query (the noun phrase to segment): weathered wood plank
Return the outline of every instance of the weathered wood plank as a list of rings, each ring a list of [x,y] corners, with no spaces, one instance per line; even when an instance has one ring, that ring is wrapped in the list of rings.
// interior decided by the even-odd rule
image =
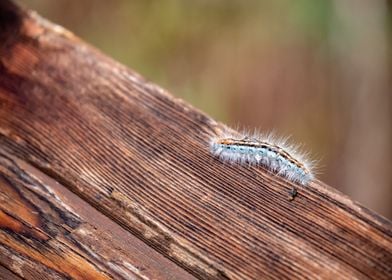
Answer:
[[[0,265],[0,277],[1,275],[2,279],[13,280],[21,280],[24,278],[21,278],[5,267]]]
[[[299,194],[292,202],[286,198],[293,185],[261,169],[226,165],[212,157],[209,152],[209,139],[225,127],[131,71],[101,54],[62,29],[52,25],[30,13],[22,15],[21,20],[3,21],[4,31],[0,36],[7,39],[7,44],[0,46],[0,146],[9,153],[28,162],[57,180],[96,208],[159,252],[200,278],[221,279],[299,278],[388,279],[392,278],[392,224],[319,181],[305,187],[297,186]],[[45,239],[40,230],[35,235]],[[5,242],[0,236],[1,245]]]
[[[4,153],[0,150],[0,263],[6,266],[15,273],[28,279],[47,279],[47,277],[59,279],[193,279],[193,277],[159,254],[64,187],[26,163]]]

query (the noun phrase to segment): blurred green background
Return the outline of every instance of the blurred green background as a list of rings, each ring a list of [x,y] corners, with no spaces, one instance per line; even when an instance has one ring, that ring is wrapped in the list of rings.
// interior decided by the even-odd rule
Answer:
[[[292,141],[303,145],[315,158],[320,160],[320,179],[333,186],[370,208],[392,219],[392,101],[391,2],[375,0],[296,0],[248,0],[183,1],[119,0],[106,1],[98,0],[18,0],[23,4],[56,23],[63,26],[109,55],[202,110],[217,120],[236,127],[267,132],[272,130],[283,136],[291,135]]]

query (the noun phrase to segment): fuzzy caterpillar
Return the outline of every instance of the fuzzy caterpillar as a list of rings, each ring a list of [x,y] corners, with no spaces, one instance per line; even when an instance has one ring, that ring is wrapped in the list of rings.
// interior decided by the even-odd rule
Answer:
[[[297,148],[291,145],[287,145],[286,140],[279,139],[270,135],[265,137],[256,135],[254,136],[242,136],[226,134],[221,137],[216,137],[211,140],[210,149],[212,154],[225,162],[241,164],[247,164],[257,166],[262,166],[274,173],[295,183],[306,185],[314,179],[313,171],[313,163],[305,158],[307,158],[303,153],[299,153]]]

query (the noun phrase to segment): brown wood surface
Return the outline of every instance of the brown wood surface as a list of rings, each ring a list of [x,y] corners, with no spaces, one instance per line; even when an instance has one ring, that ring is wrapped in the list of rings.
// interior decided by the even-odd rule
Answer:
[[[204,114],[85,44],[69,32],[40,18],[31,12],[21,12],[6,0],[0,3],[0,199],[0,264],[12,273],[27,279],[41,279],[43,274],[59,278],[69,276],[81,280],[87,274],[93,279],[144,277],[148,279],[162,279],[176,276],[180,279],[195,277],[206,279],[322,278],[327,279],[392,279],[392,223],[318,181],[305,187],[297,185],[298,195],[292,202],[287,197],[293,184],[275,176],[260,168],[224,164],[209,154],[209,139],[226,128]]]
[[[43,276],[58,279],[196,279],[152,249],[63,186],[28,164],[11,156],[0,149],[0,229],[0,263],[8,267],[22,277],[29,279],[38,279]]]
[[[15,274],[7,268],[3,266],[0,265],[0,279],[15,280],[20,280],[24,279],[20,277],[16,274]]]

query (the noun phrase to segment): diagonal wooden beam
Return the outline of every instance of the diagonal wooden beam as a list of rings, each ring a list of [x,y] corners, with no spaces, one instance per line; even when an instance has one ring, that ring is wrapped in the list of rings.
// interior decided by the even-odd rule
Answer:
[[[0,146],[3,153],[44,173],[60,183],[98,211],[162,255],[197,277],[205,279],[321,278],[358,279],[368,278],[381,279],[392,279],[392,223],[317,180],[307,186],[296,186],[299,195],[291,201],[286,198],[294,185],[260,168],[224,164],[209,153],[209,140],[226,127],[125,67],[102,54],[64,29],[41,18],[34,13],[22,10],[8,1],[1,1],[0,9]],[[43,244],[53,239],[40,227],[28,234],[3,224],[0,228],[0,248],[10,249],[24,257],[29,256],[27,245],[39,237]],[[31,220],[21,221],[15,207],[4,204],[2,209],[5,214],[20,223],[20,227],[31,227]],[[4,262],[5,249],[0,254],[0,264],[17,274],[12,262]],[[16,168],[15,178],[21,182],[25,173]],[[5,192],[8,183],[0,183],[0,191]],[[56,273],[60,272],[46,263],[40,263]],[[43,245],[41,255],[51,254]],[[104,275],[116,278],[107,270]],[[87,247],[94,251],[91,244]]]

